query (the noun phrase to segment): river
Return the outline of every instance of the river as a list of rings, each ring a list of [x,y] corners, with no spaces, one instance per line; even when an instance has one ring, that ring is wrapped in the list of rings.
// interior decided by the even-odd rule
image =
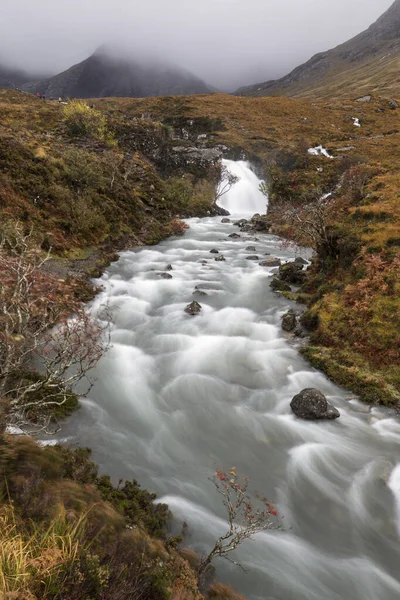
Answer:
[[[238,229],[232,224],[221,223],[221,217],[188,220],[190,228],[183,237],[169,239],[155,246],[124,252],[99,280],[105,291],[96,299],[95,308],[100,311],[107,301],[112,317],[112,347],[97,367],[97,380],[88,398],[82,399],[82,408],[67,421],[60,436],[71,444],[92,447],[94,460],[115,480],[134,477],[170,505],[177,525],[185,520],[189,527],[188,545],[204,552],[225,529],[224,508],[209,478],[217,468],[233,468],[250,479],[250,488],[269,497],[283,516],[284,530],[258,534],[253,541],[245,542],[235,554],[248,573],[219,558],[216,562],[218,579],[229,583],[250,600],[399,600],[400,466],[400,423],[390,411],[363,405],[302,360],[295,343],[281,331],[280,319],[290,303],[269,289],[271,270],[245,258],[253,253],[264,259],[266,253],[286,259],[295,257],[295,249],[285,248],[275,236],[243,234],[238,241],[227,237]],[[238,217],[265,211],[265,199],[258,190],[259,181],[246,163],[225,162],[242,180],[219,202]],[[341,418],[332,422],[304,422],[294,417],[289,406],[292,397],[305,387],[318,387],[341,412]],[[195,298],[203,306],[200,316],[185,315],[184,307]],[[160,278],[170,263],[172,279]],[[227,259],[216,263],[213,247]],[[199,284],[207,295],[192,296]],[[247,246],[256,246],[256,251],[245,250]]]

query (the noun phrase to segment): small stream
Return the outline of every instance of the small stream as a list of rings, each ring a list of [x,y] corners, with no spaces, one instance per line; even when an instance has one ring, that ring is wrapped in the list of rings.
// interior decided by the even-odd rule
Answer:
[[[187,220],[190,228],[182,238],[171,238],[158,245],[124,252],[99,280],[105,290],[95,301],[99,312],[107,301],[112,315],[112,347],[96,368],[97,382],[77,413],[68,420],[60,435],[71,444],[92,447],[94,460],[116,481],[120,478],[137,478],[143,486],[155,491],[174,513],[177,529],[184,520],[189,524],[188,544],[200,552],[209,549],[216,537],[225,531],[224,509],[209,478],[217,468],[228,469],[233,466],[250,480],[252,489],[269,497],[284,517],[285,531],[266,532],[243,544],[234,556],[248,569],[247,573],[223,560],[216,561],[218,579],[230,583],[249,600],[400,600],[400,421],[389,411],[360,404],[349,392],[333,384],[303,360],[294,344],[280,329],[280,319],[290,303],[270,290],[271,270],[245,257],[256,254],[263,260],[267,253],[285,260],[295,257],[295,250],[282,247],[281,240],[271,235],[242,234],[238,241],[227,237],[238,229],[217,217]],[[246,163],[225,162],[242,180],[221,201],[221,205],[241,217],[265,211],[265,199],[258,190],[259,181]],[[304,422],[294,417],[288,403],[304,387],[318,387],[341,412],[341,418],[332,422]],[[200,316],[191,317],[184,313],[185,306],[195,298],[203,306]],[[226,257],[226,262],[216,262],[213,247]],[[172,279],[160,278],[170,263]],[[192,296],[197,285],[206,295]],[[257,251],[245,250],[254,245]]]

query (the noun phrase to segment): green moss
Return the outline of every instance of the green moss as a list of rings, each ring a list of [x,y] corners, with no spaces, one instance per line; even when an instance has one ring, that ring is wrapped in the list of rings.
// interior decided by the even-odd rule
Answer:
[[[316,368],[322,371],[330,378],[337,383],[347,388],[358,395],[362,401],[375,404],[382,404],[387,406],[400,407],[400,395],[393,385],[386,382],[384,372],[370,370],[367,364],[357,364],[360,358],[348,351],[339,351],[335,348],[329,348],[309,345],[301,349],[303,356]]]
[[[277,278],[273,278],[269,285],[275,291],[279,291],[284,292],[291,293],[291,288],[289,284]]]

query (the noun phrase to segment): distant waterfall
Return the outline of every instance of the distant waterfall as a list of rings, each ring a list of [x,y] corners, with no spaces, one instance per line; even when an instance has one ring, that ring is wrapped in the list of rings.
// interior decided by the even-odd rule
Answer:
[[[259,187],[261,181],[251,169],[248,162],[242,161],[223,160],[222,163],[230,172],[240,178],[239,182],[232,187],[230,191],[223,195],[218,201],[218,205],[227,210],[232,214],[241,215],[252,215],[256,213],[265,214],[267,206],[267,198],[260,192]]]

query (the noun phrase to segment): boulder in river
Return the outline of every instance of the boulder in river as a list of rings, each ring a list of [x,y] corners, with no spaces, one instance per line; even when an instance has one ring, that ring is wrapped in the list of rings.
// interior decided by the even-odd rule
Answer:
[[[297,323],[297,315],[295,311],[291,309],[291,310],[284,314],[281,319],[282,323],[281,323],[283,331],[289,332],[293,331],[296,327]]]
[[[237,239],[241,238],[240,234],[235,233],[231,233],[228,237],[230,238]]]
[[[272,258],[274,257],[271,258],[260,262],[260,266],[267,267],[277,267],[281,265],[281,260],[278,258]]]
[[[187,308],[184,309],[186,313],[192,316],[195,316],[201,313],[202,307],[198,302],[194,301],[192,302],[185,307]]]
[[[303,258],[299,256],[297,257],[296,257],[294,262],[297,264],[302,265],[307,265],[308,263],[308,261]]]
[[[245,219],[241,219],[239,220],[234,222],[234,226],[235,225],[241,228],[242,227],[249,222]]]
[[[250,255],[246,257],[246,260],[259,260],[259,257],[256,255]]]
[[[225,257],[222,255],[215,257],[215,259],[213,260],[218,261],[226,261]]]
[[[307,420],[314,420],[335,419],[340,417],[340,412],[328,402],[324,394],[319,390],[315,388],[307,388],[302,390],[299,394],[295,395],[292,400],[290,405],[292,410],[297,417]]]
[[[167,271],[169,271],[173,270],[173,268],[171,264],[168,264],[166,268]]]
[[[228,217],[224,217],[221,221],[221,223],[230,223],[231,221]]]
[[[192,295],[199,296],[205,296],[209,295],[205,292],[201,290],[196,289],[194,290]]]
[[[164,272],[163,273],[159,273],[159,277],[163,278],[164,279],[172,279],[172,275],[170,273]]]
[[[248,246],[244,249],[247,251],[252,252],[256,252],[256,247],[254,246]]]
[[[210,250],[210,253],[217,254],[219,254],[219,250],[218,250],[214,248]]]

